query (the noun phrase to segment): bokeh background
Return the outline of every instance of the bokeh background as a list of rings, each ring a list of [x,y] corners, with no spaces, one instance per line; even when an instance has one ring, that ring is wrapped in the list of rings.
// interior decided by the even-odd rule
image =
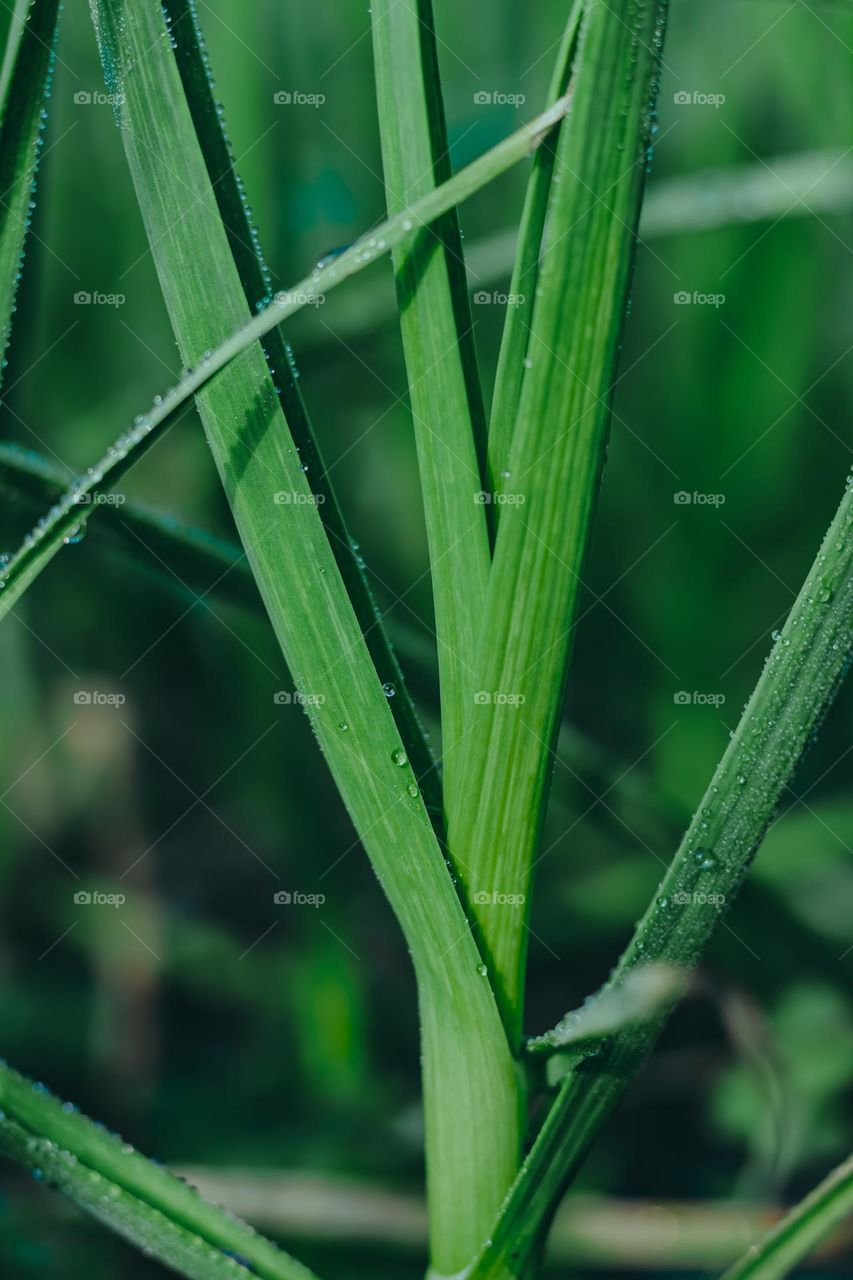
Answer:
[[[92,518],[89,534],[57,559],[0,634],[2,793],[0,800],[0,1041],[5,1057],[161,1160],[187,1168],[330,1277],[419,1275],[423,1265],[420,1213],[422,1145],[414,984],[404,946],[298,707],[274,700],[291,686],[268,624],[219,585],[199,599],[165,548],[104,546]],[[588,572],[532,921],[528,1030],[542,1031],[605,979],[698,801],[838,501],[850,466],[853,375],[853,5],[822,0],[674,0],[649,201],[616,399],[612,441]],[[853,940],[851,689],[840,697],[785,801],[750,879],[654,1058],[586,1165],[555,1244],[554,1273],[570,1277],[711,1274],[751,1236],[755,1210],[799,1196],[850,1150]],[[0,435],[79,473],[177,376],[179,364],[103,84],[87,5],[66,5],[38,202],[4,390]],[[277,287],[287,287],[331,247],[348,243],[384,213],[367,5],[198,0],[220,99]],[[291,325],[305,397],[424,718],[437,736],[435,656],[424,533],[390,267],[382,262]],[[466,163],[542,107],[568,0],[435,2],[454,165]],[[9,1276],[152,1278],[164,1273],[8,1166],[0,1174],[0,1261]],[[127,477],[126,495],[234,538],[198,421],[188,416]],[[526,174],[521,167],[472,200],[461,213],[476,293],[503,290]],[[494,300],[472,308],[488,393],[504,308]],[[3,471],[2,544],[11,548],[34,514]],[[75,904],[79,889],[126,895],[120,908]],[[322,906],[276,905],[280,890],[324,895]],[[275,103],[280,92],[321,96],[319,105]],[[116,305],[75,302],[78,293],[119,295]],[[810,1275],[837,1274],[838,1259],[815,1263]],[[119,697],[82,706],[80,690]]]

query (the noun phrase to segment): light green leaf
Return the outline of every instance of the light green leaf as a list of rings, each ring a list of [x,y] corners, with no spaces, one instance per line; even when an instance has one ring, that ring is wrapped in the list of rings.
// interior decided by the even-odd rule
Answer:
[[[458,218],[453,208],[426,234],[414,234],[394,250],[393,259],[430,557],[439,663],[445,810],[453,811],[453,792],[461,779],[461,760],[467,750],[466,731],[471,721],[470,684],[490,565],[486,509],[474,499],[484,484],[486,428],[473,341],[473,333]],[[442,104],[431,0],[375,0],[371,8],[378,110],[388,211],[392,215],[449,177],[449,150]]]
[[[725,1272],[721,1280],[781,1280],[809,1256],[816,1246],[832,1231],[853,1215],[853,1155],[840,1165],[759,1242],[751,1247],[741,1259]]]
[[[203,1199],[194,1188],[48,1092],[45,1086],[31,1082],[3,1063],[0,1067],[0,1150],[77,1203],[80,1207],[167,1266],[194,1280],[236,1280],[246,1272],[234,1258],[242,1258],[263,1280],[313,1280],[311,1272],[239,1219]]]
[[[25,242],[31,219],[32,204],[53,76],[55,46],[60,6],[58,0],[19,0],[11,17],[0,81],[0,243],[0,382],[10,337],[17,290],[23,263]]]

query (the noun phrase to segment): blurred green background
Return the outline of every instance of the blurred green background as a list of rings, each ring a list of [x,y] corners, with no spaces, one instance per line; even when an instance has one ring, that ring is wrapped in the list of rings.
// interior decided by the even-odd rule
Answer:
[[[328,1277],[419,1274],[418,1217],[406,1200],[376,1201],[373,1230],[361,1188],[420,1195],[422,1158],[415,989],[404,945],[297,707],[274,699],[291,686],[269,627],[250,610],[186,592],[165,555],[138,544],[133,563],[90,534],[56,561],[0,634],[2,721],[0,1020],[4,1056],[160,1160],[235,1176],[234,1202],[257,1213],[262,1188],[244,1173],[299,1176],[279,1234]],[[814,208],[801,188],[767,218],[651,236],[640,247],[605,481],[588,572],[532,921],[528,1030],[542,1031],[603,981],[676,846],[835,508],[850,464],[853,260],[853,5],[802,0],[674,0],[650,193],[667,209],[667,180],[722,167],[772,181],[781,156],[819,152],[815,172],[838,182],[836,206]],[[853,809],[849,687],[828,718],[685,1005],[581,1176],[582,1195],[641,1201],[597,1233],[581,1199],[553,1265],[559,1275],[702,1275],[739,1248],[739,1212],[799,1196],[850,1149],[853,1051]],[[66,6],[37,207],[5,385],[1,435],[80,472],[179,374],[178,361],[102,80],[86,4]],[[294,282],[329,248],[350,241],[384,214],[367,6],[200,0],[199,8],[236,157],[278,288]],[[425,720],[437,736],[435,658],[425,544],[390,267],[382,262],[291,326],[304,395]],[[454,165],[466,163],[541,108],[568,0],[435,2]],[[147,1278],[165,1274],[8,1167],[0,1180],[0,1262],[10,1276]],[[187,417],[129,475],[127,495],[234,536],[198,421]],[[521,167],[472,200],[461,215],[468,248],[514,227],[526,178]],[[493,302],[472,308],[488,394],[504,308]],[[669,1201],[715,1202],[723,1217],[699,1247]],[[12,547],[33,513],[4,483],[2,546]],[[79,889],[126,895],[120,908],[75,904]],[[321,906],[275,904],[277,891],[325,895]],[[507,287],[500,270],[472,280],[472,292]],[[274,102],[280,92],[323,96],[320,105]],[[120,295],[120,305],[75,302],[77,294]],[[675,302],[679,293],[717,296],[718,305]],[[80,690],[124,698],[80,705]],[[640,1244],[650,1230],[661,1246],[646,1259]]]

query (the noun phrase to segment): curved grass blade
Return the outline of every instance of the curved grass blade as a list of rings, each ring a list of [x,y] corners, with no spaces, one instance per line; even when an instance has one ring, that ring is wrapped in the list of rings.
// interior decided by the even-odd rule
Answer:
[[[367,575],[355,550],[307,413],[298,382],[293,354],[279,329],[269,332],[264,349],[289,426],[313,492],[320,499],[319,509],[334,554],[381,681],[396,690],[391,709],[431,814],[441,815],[441,776],[369,587]],[[249,214],[224,126],[224,113],[215,100],[209,62],[194,0],[164,0],[163,9],[168,18],[177,64],[201,150],[231,250],[251,311],[256,311],[271,303],[273,292],[271,276],[263,255],[259,234]]]
[[[5,1065],[0,1066],[0,1150],[64,1194],[129,1241],[192,1280],[233,1280],[245,1274],[245,1265],[264,1280],[314,1280],[311,1272],[245,1223],[202,1198],[196,1190],[48,1092]],[[244,1268],[234,1260],[243,1258]]]
[[[781,1280],[809,1256],[818,1244],[832,1231],[853,1215],[853,1155],[834,1170],[775,1227],[758,1243],[752,1246],[741,1259],[725,1272],[721,1280]]]
[[[781,796],[819,726],[853,658],[853,480],[851,476],[839,508],[733,736],[668,871],[616,969],[610,985],[618,989],[638,966],[661,963],[692,971],[735,894],[767,830]],[[650,1021],[618,1033],[597,1054],[567,1077],[525,1162],[492,1235],[492,1242],[471,1273],[478,1280],[522,1276],[525,1258],[535,1254],[558,1201],[602,1127],[645,1060],[670,1013],[673,1001],[668,1001]]]
[[[18,284],[21,277],[25,242],[31,219],[33,198],[54,70],[54,53],[60,8],[59,0],[26,0],[17,4],[12,17],[0,81],[0,257],[0,382],[5,365]]]
[[[408,942],[417,980],[422,1035],[428,1185],[439,1189],[448,1158],[457,1161],[460,1215],[484,1230],[506,1191],[506,1168],[517,1161],[518,1133],[509,1134],[506,1117],[517,1117],[515,1069],[483,965],[346,590],[259,345],[254,344],[197,394],[196,401],[235,521],[285,657],[339,791]],[[186,102],[159,0],[93,0],[92,8],[108,89],[115,94],[124,146],[164,297],[183,360],[193,364],[245,318],[248,309]],[[375,236],[357,250],[361,264],[390,245]],[[351,252],[328,266],[339,277],[357,267]],[[403,236],[415,229],[411,212],[389,227]],[[262,315],[244,329],[258,335],[270,322]],[[323,275],[318,271],[309,284],[313,296]]]
[[[509,464],[500,477],[498,500],[504,500],[483,619],[476,683],[468,688],[474,711],[467,743],[459,806],[449,816],[449,846],[469,895],[484,953],[488,956],[512,1045],[519,1043],[528,929],[519,926],[529,911],[531,871],[550,784],[552,747],[558,727],[572,639],[572,623],[603,463],[610,412],[610,394],[620,343],[646,172],[667,0],[587,0],[575,67],[569,127],[561,128],[548,207],[548,246],[540,266],[521,398]],[[523,904],[518,912],[493,909],[496,896],[513,895]]]
[[[527,187],[518,235],[515,260],[509,290],[510,302],[507,306],[497,368],[489,426],[487,477],[487,489],[492,492],[499,491],[501,474],[509,465],[510,448],[518,414],[539,272],[540,257],[551,185],[556,159],[556,145],[562,126],[553,132],[536,154]],[[574,0],[559,51],[548,97],[550,102],[568,92],[578,45],[578,38],[586,0]],[[494,507],[494,518],[496,523],[501,509]]]
[[[142,455],[179,417],[193,397],[262,338],[317,297],[333,289],[369,265],[410,235],[413,226],[425,227],[443,212],[464,200],[521,159],[530,154],[565,113],[567,102],[561,100],[433,191],[359,241],[333,262],[313,272],[288,291],[281,291],[264,311],[239,327],[183,377],[178,385],[159,397],[149,412],[138,417],[132,429],[117,439],[104,456],[47,513],[12,556],[0,563],[0,620],[6,614],[66,542],[75,528],[104,508],[97,498],[114,487]]]
[[[394,249],[393,260],[429,550],[439,664],[445,811],[453,811],[453,791],[461,779],[461,756],[471,715],[469,690],[490,565],[486,507],[474,498],[484,487],[486,423],[478,374],[458,217],[455,208],[434,223],[428,234],[416,233]],[[449,151],[441,93],[431,0],[375,0],[371,7],[377,100],[388,213],[392,214],[449,178]]]

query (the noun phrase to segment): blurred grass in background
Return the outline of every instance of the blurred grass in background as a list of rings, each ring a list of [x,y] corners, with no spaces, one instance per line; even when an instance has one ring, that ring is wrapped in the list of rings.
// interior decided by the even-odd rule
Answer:
[[[5,1056],[154,1155],[176,1165],[322,1172],[417,1193],[422,1169],[414,985],[400,937],[296,705],[274,697],[292,688],[268,627],[210,594],[198,600],[141,544],[137,567],[88,540],[68,549],[0,634],[4,691],[0,1022]],[[820,539],[850,463],[852,212],[799,215],[652,239],[641,247],[612,435],[534,911],[528,985],[535,1033],[601,983],[671,855]],[[853,882],[849,688],[820,735],[688,1002],[587,1167],[582,1190],[623,1198],[777,1202],[804,1191],[849,1150],[853,1040]],[[86,6],[65,12],[39,197],[5,385],[2,435],[81,471],[180,369],[103,83]],[[367,10],[335,0],[317,7],[201,0],[199,8],[238,163],[277,285],[284,288],[330,248],[348,242],[384,213]],[[651,186],[710,167],[773,167],[777,156],[826,150],[826,171],[851,149],[853,6],[808,0],[675,0]],[[426,722],[435,721],[436,679],[423,525],[390,269],[383,263],[291,327],[305,396]],[[541,107],[566,6],[436,2],[454,165],[464,164]],[[158,1270],[5,1169],[0,1190],[0,1258],[13,1275],[153,1277]],[[125,492],[231,536],[226,509],[197,420],[186,419],[131,473]],[[330,1276],[418,1274],[418,1256],[332,1244],[329,1232],[301,1254]],[[461,210],[468,248],[518,221],[525,174],[516,170]],[[484,370],[496,360],[502,305],[478,302],[473,313]],[[32,512],[5,502],[1,545],[12,546]],[[75,904],[75,891],[125,893],[121,909]],[[274,902],[280,891],[325,895],[321,907]],[[79,692],[121,695],[122,705],[75,702]],[[717,305],[676,303],[677,294],[717,295]],[[275,95],[322,95],[322,104],[276,102]],[[119,295],[119,305],[77,302],[78,295]],[[493,277],[471,287],[491,295],[507,283]]]

